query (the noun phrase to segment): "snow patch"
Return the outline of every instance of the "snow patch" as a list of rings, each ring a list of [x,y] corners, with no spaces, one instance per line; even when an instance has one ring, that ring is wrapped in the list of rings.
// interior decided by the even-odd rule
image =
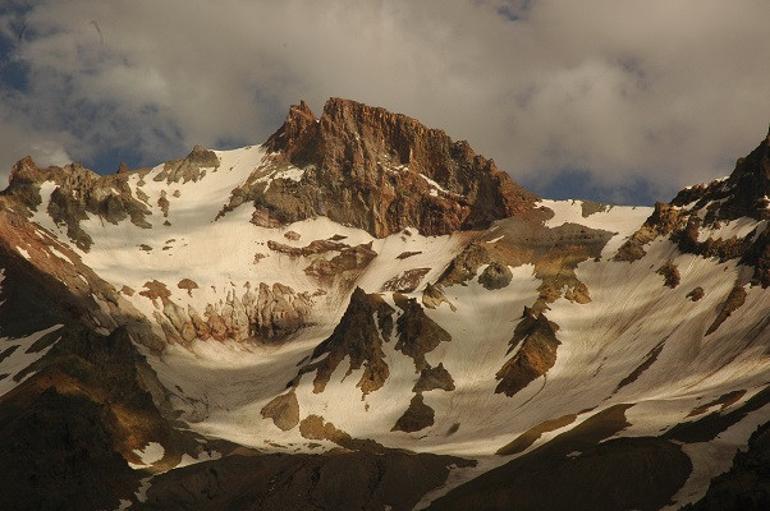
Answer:
[[[33,375],[35,372],[27,373],[24,377],[18,378],[19,373],[44,356],[59,339],[58,339],[46,348],[36,352],[28,352],[32,345],[46,335],[54,332],[62,327],[62,324],[58,324],[34,333],[26,337],[18,339],[10,339],[6,337],[0,338],[0,354],[8,349],[15,347],[14,351],[0,362],[0,374],[5,374],[8,376],[0,380],[0,396],[4,395]]]
[[[137,464],[129,463],[132,469],[136,469],[145,468],[154,464],[161,460],[163,458],[165,451],[162,445],[156,442],[149,442],[143,449],[134,449],[134,453],[140,458],[142,464]]]
[[[199,454],[197,458],[191,456],[186,453],[182,455],[181,461],[176,468],[179,468],[202,462],[216,460],[221,458],[222,454],[214,449],[209,451],[204,451]]]
[[[16,247],[17,250],[25,259],[30,260],[32,259],[31,256],[28,251],[23,248],[19,247]]]

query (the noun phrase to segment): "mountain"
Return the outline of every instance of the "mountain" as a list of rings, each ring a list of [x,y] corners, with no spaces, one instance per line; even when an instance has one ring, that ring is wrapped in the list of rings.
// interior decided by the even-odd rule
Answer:
[[[0,431],[6,447],[0,451],[0,509],[679,509],[765,509],[770,501],[766,438],[770,417],[770,234],[770,137],[766,139],[725,178],[683,190],[670,202],[650,208],[543,199],[525,189],[469,146],[406,116],[333,97],[317,119],[304,102],[291,108],[284,124],[262,144],[221,152],[196,145],[188,156],[155,166],[100,175],[77,164],[42,169],[27,157],[13,167],[8,188],[0,196]]]

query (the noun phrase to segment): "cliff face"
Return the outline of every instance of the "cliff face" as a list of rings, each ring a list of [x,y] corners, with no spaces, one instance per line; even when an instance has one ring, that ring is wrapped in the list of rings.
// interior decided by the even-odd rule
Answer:
[[[746,157],[738,159],[736,166],[730,176],[707,183],[689,187],[679,192],[670,203],[657,203],[654,212],[641,227],[621,248],[615,260],[626,261],[638,260],[646,254],[646,246],[660,236],[668,237],[683,252],[726,261],[736,259],[746,266],[753,267],[752,283],[766,287],[770,285],[770,233],[766,228],[766,221],[770,219],[770,134]]]
[[[333,98],[326,103],[322,115],[317,120],[305,102],[292,106],[284,125],[268,139],[265,145],[271,156],[272,165],[278,168],[292,166],[303,171],[301,180],[274,179],[267,185],[255,179],[236,192],[236,196],[254,200],[258,213],[258,223],[268,225],[324,215],[335,221],[363,228],[377,237],[384,237],[408,227],[417,227],[422,234],[438,235],[460,230],[487,228],[493,220],[513,216],[534,216],[536,196],[515,183],[490,160],[476,154],[466,141],[453,141],[441,130],[430,129],[410,117],[348,100]]]
[[[750,154],[737,160],[736,167],[730,176],[724,179],[690,187],[680,192],[672,201],[672,205],[683,207],[695,201],[694,209],[707,208],[706,222],[737,219],[744,216],[761,220],[770,218],[770,132]]]

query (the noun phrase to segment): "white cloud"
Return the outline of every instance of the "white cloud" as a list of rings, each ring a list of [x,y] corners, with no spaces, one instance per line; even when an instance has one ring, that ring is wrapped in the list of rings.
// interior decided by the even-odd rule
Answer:
[[[140,152],[148,163],[169,158],[195,143],[212,145],[223,139],[239,142],[261,141],[276,127],[289,104],[305,97],[318,110],[328,96],[348,97],[409,114],[470,143],[519,179],[540,186],[564,169],[585,169],[598,186],[612,187],[640,178],[650,181],[664,198],[680,186],[730,172],[733,160],[747,152],[763,136],[770,116],[770,70],[766,57],[766,2],[759,0],[732,2],[701,0],[627,2],[614,0],[454,1],[393,2],[313,1],[255,2],[225,0],[214,3],[187,0],[94,2],[75,0],[40,3],[27,15],[28,34],[14,56],[30,68],[30,89],[18,102],[27,124],[67,135],[68,153],[85,160],[101,149],[127,147]],[[505,5],[517,22],[498,14]]]

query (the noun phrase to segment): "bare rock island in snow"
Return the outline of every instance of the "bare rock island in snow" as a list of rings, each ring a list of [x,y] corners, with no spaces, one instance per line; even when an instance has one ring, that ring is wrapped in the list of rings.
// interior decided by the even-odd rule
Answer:
[[[0,193],[0,424],[6,446],[0,453],[0,509],[461,509],[761,509],[769,506],[770,350],[770,138],[766,138],[724,178],[688,188],[651,208],[544,199],[528,191],[468,145],[407,116],[333,97],[317,117],[304,102],[291,107],[284,124],[262,144],[222,151],[196,146],[186,156],[150,167],[103,175],[76,164],[42,169],[28,156],[13,166],[8,187]]]

